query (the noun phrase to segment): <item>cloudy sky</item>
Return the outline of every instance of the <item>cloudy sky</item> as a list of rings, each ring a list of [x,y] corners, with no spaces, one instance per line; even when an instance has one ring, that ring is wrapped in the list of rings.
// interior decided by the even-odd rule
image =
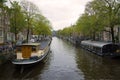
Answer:
[[[87,2],[91,1],[92,0],[27,0],[30,1],[37,5],[41,11],[44,16],[48,18],[52,24],[54,30],[63,29],[65,27],[67,27],[75,23],[78,18],[84,11],[85,6]]]

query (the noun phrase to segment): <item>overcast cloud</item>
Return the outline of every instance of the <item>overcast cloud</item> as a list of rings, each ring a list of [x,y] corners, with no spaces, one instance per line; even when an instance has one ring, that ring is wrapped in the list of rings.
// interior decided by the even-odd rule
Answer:
[[[81,14],[85,11],[84,10],[85,6],[88,1],[92,1],[90,0],[27,0],[30,1],[36,4],[40,9],[43,15],[49,19],[52,24],[54,30],[63,29],[65,27],[67,27],[71,25],[72,24],[74,24],[80,15]]]

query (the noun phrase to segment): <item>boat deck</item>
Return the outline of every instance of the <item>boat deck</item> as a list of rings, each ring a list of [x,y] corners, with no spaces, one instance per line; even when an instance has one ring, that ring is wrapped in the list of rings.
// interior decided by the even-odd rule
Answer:
[[[44,40],[46,41],[41,41],[40,44],[40,50],[37,52],[33,52],[31,53],[31,57],[37,56],[38,57],[42,56],[44,54],[44,50],[47,46],[49,44],[49,40]],[[22,54],[21,52],[18,52],[16,56],[18,57],[15,59],[23,59]]]
[[[50,41],[48,40],[44,40],[46,41],[41,41],[40,44],[40,49],[42,50],[48,45]]]

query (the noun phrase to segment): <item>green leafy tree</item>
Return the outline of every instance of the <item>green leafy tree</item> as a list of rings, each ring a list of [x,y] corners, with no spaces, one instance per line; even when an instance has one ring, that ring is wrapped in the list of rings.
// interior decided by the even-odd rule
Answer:
[[[35,20],[34,33],[38,35],[51,35],[51,30],[52,28],[50,23],[49,20],[46,19],[43,15],[39,14],[37,14],[35,18],[37,18]]]
[[[27,25],[26,27],[27,31],[27,39],[26,37],[27,41],[27,43],[29,39],[31,34],[29,33],[31,32],[34,25],[34,19],[35,15],[39,13],[39,10],[37,6],[31,2],[25,0],[21,2],[21,5],[26,17],[26,21]]]
[[[77,24],[77,29],[78,29],[83,33],[81,34],[87,35],[91,34],[91,35],[93,38],[94,39],[97,33],[101,32],[102,31],[107,27],[111,28],[110,29],[109,33],[110,32],[111,33],[112,41],[113,42],[115,42],[114,35],[114,29],[115,25],[119,24],[119,16],[120,6],[120,2],[117,0],[94,0],[90,2],[86,5],[85,12],[78,20],[76,24]]]
[[[8,17],[7,16],[7,12],[8,8],[5,3],[8,1],[6,0],[0,0],[0,7],[1,11],[0,14],[1,19],[0,23],[3,28],[4,41],[5,43],[7,39],[7,35],[6,30],[5,31],[7,24],[6,26],[6,21]],[[6,19],[6,17],[7,17],[7,18]]]
[[[112,41],[114,44],[115,40],[114,29],[115,25],[119,24],[119,17],[118,16],[120,15],[118,15],[120,8],[120,1],[118,0],[95,0],[91,2],[89,8],[88,9],[90,10],[86,11],[91,15],[91,12],[93,12],[92,16],[93,15],[98,15],[98,19],[99,18],[102,25],[104,25],[104,27],[109,27],[110,28],[111,38],[112,36]]]
[[[23,30],[25,26],[25,17],[21,9],[21,6],[17,3],[19,2],[14,1],[12,4],[11,11],[10,24],[10,31],[15,34],[15,40],[17,40],[17,34]]]
[[[114,29],[115,25],[120,24],[119,21],[119,17],[118,16],[120,16],[120,15],[118,15],[120,10],[120,1],[118,0],[104,0],[104,2],[105,2],[107,6],[106,7],[107,11],[108,9],[106,18],[108,21],[108,22],[107,26],[110,27],[111,33],[112,41],[114,44],[115,40]],[[102,0],[102,1],[103,1],[103,0]]]

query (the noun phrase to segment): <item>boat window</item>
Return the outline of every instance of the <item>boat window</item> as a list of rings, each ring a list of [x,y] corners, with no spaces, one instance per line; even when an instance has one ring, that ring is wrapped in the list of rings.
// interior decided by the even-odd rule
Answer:
[[[17,47],[16,49],[19,53],[21,51],[21,47]]]
[[[107,45],[103,47],[104,54],[105,53],[109,53],[107,52],[114,53],[119,47],[117,45]]]
[[[36,51],[36,47],[33,46],[32,49],[32,51]]]

